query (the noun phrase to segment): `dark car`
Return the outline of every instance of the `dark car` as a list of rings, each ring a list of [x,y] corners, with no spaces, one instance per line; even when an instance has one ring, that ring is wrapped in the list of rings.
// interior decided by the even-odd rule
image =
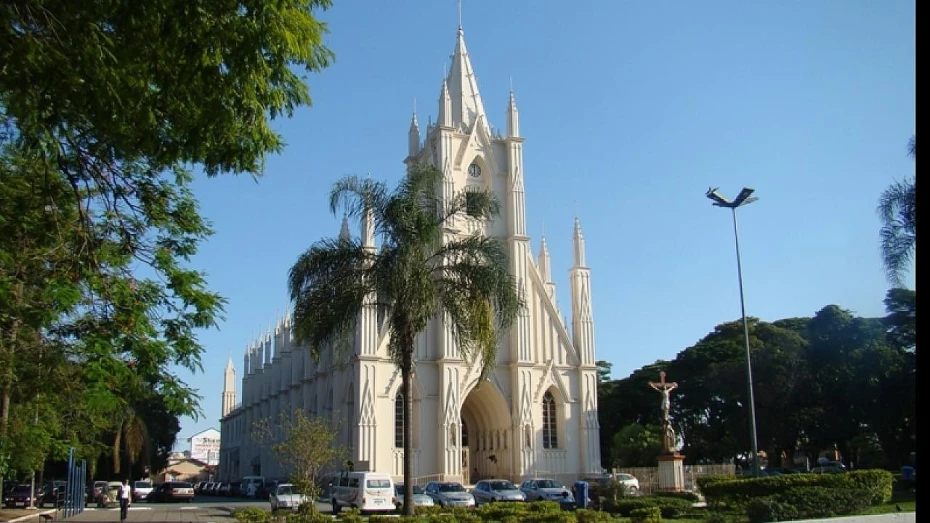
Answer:
[[[194,489],[192,484],[188,482],[171,481],[163,483],[155,488],[150,495],[150,499],[160,502],[193,501],[194,497]]]
[[[41,495],[37,492],[36,496],[38,500],[38,507],[42,508],[48,505],[59,507],[63,505],[65,499],[66,487],[66,482],[62,481],[55,481],[45,485],[41,490]]]
[[[4,506],[8,508],[23,507],[30,507],[33,505],[32,490],[32,486],[28,484],[20,484],[15,486],[7,493],[3,495]]]

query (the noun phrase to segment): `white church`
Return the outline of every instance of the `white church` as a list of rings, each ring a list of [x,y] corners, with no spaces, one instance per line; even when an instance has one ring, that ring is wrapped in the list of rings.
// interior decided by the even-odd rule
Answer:
[[[571,326],[570,332],[557,305],[547,242],[543,237],[538,257],[534,260],[526,228],[522,139],[514,94],[510,92],[505,135],[491,131],[460,27],[451,66],[441,88],[437,122],[429,124],[422,135],[415,113],[409,129],[407,164],[430,163],[445,174],[444,194],[472,187],[490,188],[501,201],[502,213],[492,222],[479,222],[467,216],[456,217],[453,234],[487,233],[505,241],[511,255],[511,267],[526,305],[498,350],[497,362],[487,381],[479,382],[479,362],[462,359],[449,330],[438,317],[417,338],[415,352],[412,471],[419,485],[428,480],[460,481],[466,484],[489,477],[519,481],[528,477],[554,477],[566,482],[601,470],[597,408],[597,381],[589,268],[585,264],[585,241],[577,218],[573,228],[573,265],[570,270]],[[403,472],[403,419],[400,370],[387,356],[388,329],[373,305],[360,311],[353,343],[353,354],[334,362],[332,354],[323,354],[316,363],[305,348],[292,343],[291,319],[287,315],[264,337],[246,348],[240,400],[237,404],[236,372],[231,359],[226,368],[222,407],[219,480],[233,481],[248,475],[286,479],[288,471],[277,463],[272,452],[252,439],[250,427],[260,419],[276,420],[281,413],[302,408],[309,416],[323,416],[339,423],[340,442],[348,447],[355,469],[387,472],[400,479]],[[371,228],[360,223],[362,241],[377,249]],[[342,234],[348,234],[349,224],[343,220]]]

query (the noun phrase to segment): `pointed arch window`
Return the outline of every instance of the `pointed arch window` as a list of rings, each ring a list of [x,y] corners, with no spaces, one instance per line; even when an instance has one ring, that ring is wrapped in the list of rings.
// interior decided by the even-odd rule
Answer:
[[[394,446],[397,448],[403,448],[404,444],[404,413],[403,409],[404,405],[404,398],[403,393],[399,392],[398,393],[395,398],[395,413],[394,436]]]
[[[461,448],[465,448],[469,447],[468,428],[466,422],[463,417],[461,420]]]
[[[544,395],[542,404],[543,424],[542,428],[543,444],[543,448],[552,449],[558,448],[557,423],[555,398],[549,390]]]

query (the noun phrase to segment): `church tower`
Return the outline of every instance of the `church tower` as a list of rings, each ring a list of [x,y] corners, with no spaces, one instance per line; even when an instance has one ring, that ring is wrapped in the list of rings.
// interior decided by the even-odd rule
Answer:
[[[224,387],[222,399],[222,417],[226,417],[236,406],[236,374],[232,358],[230,358],[224,372]]]

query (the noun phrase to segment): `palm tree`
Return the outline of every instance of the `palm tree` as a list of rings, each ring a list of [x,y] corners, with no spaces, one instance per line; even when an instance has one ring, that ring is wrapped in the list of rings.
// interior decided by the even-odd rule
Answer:
[[[898,287],[902,286],[902,277],[914,255],[916,247],[916,175],[901,181],[895,182],[882,193],[877,210],[883,222],[880,232],[882,257],[889,282]],[[908,154],[916,160],[916,136],[912,136],[908,145]]]
[[[121,451],[125,451],[129,464],[129,469],[125,472],[128,478],[132,473],[131,469],[141,456],[143,465],[147,465],[150,454],[150,440],[148,428],[145,422],[132,407],[127,406],[117,412],[115,422],[115,435],[112,447],[113,473],[120,474],[122,462]]]
[[[347,215],[363,221],[363,237],[358,241],[345,235],[317,242],[299,257],[289,272],[289,291],[294,304],[294,333],[296,341],[306,344],[317,359],[322,346],[334,350],[352,332],[363,304],[375,299],[389,325],[388,355],[401,368],[404,424],[404,511],[413,515],[413,484],[411,475],[412,409],[411,383],[415,336],[424,330],[431,319],[446,317],[458,347],[465,359],[481,358],[481,378],[485,380],[495,360],[499,335],[511,326],[523,304],[510,271],[507,252],[499,240],[482,234],[458,235],[447,231],[451,218],[466,214],[475,219],[488,220],[499,214],[500,204],[490,191],[460,192],[445,200],[441,196],[442,174],[432,166],[412,166],[404,180],[390,193],[383,183],[351,176],[339,180],[331,190],[329,202],[333,215],[343,206]],[[373,246],[375,236],[383,237],[379,250]]]

